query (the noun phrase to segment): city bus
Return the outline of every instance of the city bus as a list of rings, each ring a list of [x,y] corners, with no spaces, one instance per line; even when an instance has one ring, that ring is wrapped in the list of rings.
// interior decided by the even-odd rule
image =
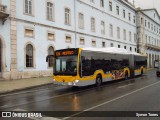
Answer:
[[[54,59],[53,76],[53,80],[55,84],[58,84],[72,86],[84,86],[91,85],[95,84],[96,86],[100,86],[103,82],[122,79],[127,79],[138,75],[142,75],[146,72],[147,64],[147,56],[132,52],[127,52],[127,50],[120,48],[116,48],[112,47],[110,48],[72,48],[57,50],[55,52]],[[50,56],[47,56],[46,60],[47,62]]]

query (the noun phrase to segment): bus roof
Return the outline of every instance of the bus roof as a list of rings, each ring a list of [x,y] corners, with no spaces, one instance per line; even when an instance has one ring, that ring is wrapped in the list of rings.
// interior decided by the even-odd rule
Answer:
[[[143,56],[145,56],[135,52],[128,52],[126,49],[113,47],[109,47],[107,48],[82,48],[82,50],[87,51],[92,51],[101,52],[110,53],[123,54],[129,54],[134,55]]]

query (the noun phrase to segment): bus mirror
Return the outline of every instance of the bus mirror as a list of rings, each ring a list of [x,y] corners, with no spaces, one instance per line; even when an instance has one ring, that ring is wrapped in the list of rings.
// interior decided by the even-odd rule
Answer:
[[[46,62],[48,62],[50,58],[54,58],[56,56],[52,55],[48,55],[46,58]]]

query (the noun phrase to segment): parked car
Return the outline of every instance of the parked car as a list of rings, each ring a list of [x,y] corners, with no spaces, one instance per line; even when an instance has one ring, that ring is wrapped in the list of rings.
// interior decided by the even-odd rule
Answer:
[[[159,76],[160,78],[160,60],[155,60],[155,62],[154,67],[157,68],[156,74],[158,78]]]
[[[160,77],[160,65],[157,69],[157,73],[156,71],[157,77]]]

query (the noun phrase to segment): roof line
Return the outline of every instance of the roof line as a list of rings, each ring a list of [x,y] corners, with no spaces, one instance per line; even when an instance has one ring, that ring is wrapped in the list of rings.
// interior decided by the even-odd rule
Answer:
[[[151,8],[149,9],[140,9],[143,11],[147,11],[152,10],[156,11],[156,12],[159,17],[160,20],[160,15],[157,10],[156,8]]]

